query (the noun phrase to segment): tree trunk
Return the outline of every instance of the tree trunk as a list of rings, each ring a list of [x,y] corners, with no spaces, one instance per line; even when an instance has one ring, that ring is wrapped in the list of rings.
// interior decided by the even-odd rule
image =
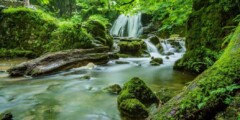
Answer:
[[[225,100],[235,94],[233,93],[240,89],[240,30],[240,24],[236,30],[229,44],[224,53],[216,63],[211,67],[200,75],[192,82],[179,94],[166,103],[160,110],[154,118],[154,119],[161,120],[193,120],[204,119],[202,120],[212,119],[215,115],[218,112],[226,107]]]

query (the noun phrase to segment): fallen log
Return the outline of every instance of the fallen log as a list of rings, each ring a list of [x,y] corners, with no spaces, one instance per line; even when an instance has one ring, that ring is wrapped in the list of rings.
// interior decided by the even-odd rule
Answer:
[[[95,64],[104,64],[108,62],[109,58],[107,53],[109,49],[108,47],[96,47],[98,48],[86,49],[78,49],[68,50],[57,52],[47,54],[35,59],[22,63],[8,70],[9,75],[13,77],[26,76],[37,76],[50,74],[58,72],[64,70],[70,70],[68,69],[84,66],[91,62]]]

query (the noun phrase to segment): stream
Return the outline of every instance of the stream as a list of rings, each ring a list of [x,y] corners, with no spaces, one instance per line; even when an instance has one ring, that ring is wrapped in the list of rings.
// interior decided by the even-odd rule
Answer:
[[[121,58],[117,60],[112,60],[107,63],[108,64],[95,66],[75,68],[67,71],[63,71],[57,74],[34,78],[25,77],[15,78],[10,78],[5,70],[12,66],[25,61],[25,59],[4,60],[0,60],[0,113],[10,110],[14,117],[14,120],[31,120],[35,119],[40,120],[55,120],[53,119],[64,120],[121,120],[121,117],[117,108],[117,96],[103,91],[104,88],[114,84],[118,84],[121,86],[133,77],[141,77],[151,89],[156,92],[163,88],[167,88],[174,91],[179,91],[189,82],[195,78],[195,75],[173,70],[173,66],[176,60],[181,58],[185,51],[184,45],[181,52],[175,52],[174,55],[170,55],[168,60],[164,55],[160,54],[154,45],[146,39],[145,41],[148,47],[148,51],[152,57],[163,57],[163,64],[159,66],[151,66],[150,63],[151,57],[139,58]],[[170,51],[175,49],[169,44],[165,43],[165,51]],[[123,61],[128,64],[116,64],[116,61]]]

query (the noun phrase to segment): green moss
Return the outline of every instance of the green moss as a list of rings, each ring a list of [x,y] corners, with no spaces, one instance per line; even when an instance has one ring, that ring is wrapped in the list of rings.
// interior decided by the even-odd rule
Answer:
[[[20,8],[12,8],[4,9],[2,12],[2,16],[0,20],[0,46],[1,48],[10,49],[17,49],[29,51],[33,51],[35,54],[40,55],[44,51],[43,45],[49,42],[50,36],[51,38],[51,33],[57,26],[56,21],[57,23],[57,19],[54,18],[43,12],[39,10],[34,10],[26,8]]]
[[[45,46],[45,47],[49,49],[49,51],[54,51],[70,49],[79,48],[89,48],[93,47],[92,41],[93,39],[93,37],[89,34],[87,32],[84,28],[82,28],[80,24],[74,24],[71,22],[61,22],[60,24],[59,22],[59,27],[52,33],[51,42]],[[52,48],[48,46],[56,46]]]
[[[108,25],[108,20],[105,18],[99,15],[92,15],[94,16],[90,16],[87,21],[83,22],[83,27],[97,40],[103,45],[106,45],[110,47],[111,48],[113,44],[113,38],[108,34],[108,30],[106,28],[107,23]]]
[[[163,64],[163,59],[161,58],[152,58],[152,60],[150,62],[151,65],[158,65]]]
[[[233,21],[236,15],[240,13],[239,4],[237,1],[233,0],[208,1],[195,0],[193,2],[193,11],[190,16],[187,24],[187,28],[186,43],[187,51],[183,58],[176,63],[175,66],[176,69],[182,69],[200,73],[206,69],[213,65],[214,62],[218,59],[222,52],[222,43],[224,42],[223,38],[228,35],[231,31],[231,29],[224,29],[228,26],[234,26],[238,24]]]
[[[137,56],[142,56],[144,52],[145,48],[146,50],[145,43],[142,41],[122,41],[118,44],[120,48],[120,53],[123,54],[129,54],[131,56],[135,56],[139,57]]]
[[[31,51],[24,50],[14,49],[2,49],[4,48],[0,49],[0,58],[8,57],[11,58],[18,57],[22,57],[33,58],[37,56],[36,54]]]
[[[93,44],[94,37],[99,37],[104,40],[104,45],[112,46],[112,38],[106,34],[106,30],[104,24],[108,21],[100,22],[89,22],[89,26],[95,26],[90,29],[94,32],[90,32],[89,33],[89,29],[82,28],[82,24],[76,22],[66,21],[61,21],[40,10],[35,10],[27,8],[20,7],[18,8],[10,8],[2,10],[0,20],[0,48],[7,50],[7,52],[1,52],[1,57],[13,57],[17,56],[22,57],[28,56],[26,52],[18,52],[21,51],[27,51],[33,53],[35,57],[43,54],[49,52],[69,49],[84,48],[89,48],[94,47],[94,42]],[[95,32],[95,28],[101,28],[100,32]],[[91,17],[89,21],[97,17]],[[8,53],[13,53],[10,55],[6,54]]]
[[[210,119],[215,116],[216,113],[224,109],[227,104],[224,102],[234,95],[235,92],[240,89],[239,83],[240,73],[240,48],[239,50],[240,44],[240,25],[236,30],[232,38],[230,43],[224,53],[218,61],[214,65],[204,72],[199,76],[187,87],[186,87],[182,93],[172,99],[163,106],[161,110],[155,118],[160,120],[165,119]]]
[[[152,104],[156,103],[157,105],[159,102],[159,101],[155,94],[151,91],[151,89],[147,87],[145,83],[140,79],[136,77],[134,78],[131,79],[131,80],[124,84],[123,88],[118,97],[118,107],[120,111],[122,114],[127,116],[128,117],[140,117],[144,118],[148,117],[148,111],[145,109],[148,107]]]
[[[121,113],[129,117],[136,118],[146,118],[148,117],[148,113],[147,109],[139,100],[135,99],[128,99],[123,101],[122,101],[120,105],[119,104],[119,108],[121,112]]]
[[[122,87],[122,92],[120,94],[118,98],[118,102],[122,102],[123,100],[128,99],[133,97],[137,99],[143,103],[145,105],[156,103],[158,103],[158,100],[154,93],[152,92],[150,88],[148,88],[146,84],[143,82],[144,81],[136,77],[134,78],[131,79],[131,80],[124,84],[123,89]]]

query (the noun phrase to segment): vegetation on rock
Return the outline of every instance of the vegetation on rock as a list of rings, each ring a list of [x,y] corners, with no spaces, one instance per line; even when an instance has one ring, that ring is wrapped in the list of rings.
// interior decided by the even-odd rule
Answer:
[[[132,78],[131,80],[124,84],[123,88],[118,97],[118,107],[121,113],[126,116],[129,117],[141,117],[145,118],[148,117],[148,111],[145,109],[148,107],[152,104],[156,103],[157,105],[159,102],[159,101],[155,94],[151,91],[151,89],[147,87],[143,80],[140,79],[140,78],[134,77],[136,78]]]

